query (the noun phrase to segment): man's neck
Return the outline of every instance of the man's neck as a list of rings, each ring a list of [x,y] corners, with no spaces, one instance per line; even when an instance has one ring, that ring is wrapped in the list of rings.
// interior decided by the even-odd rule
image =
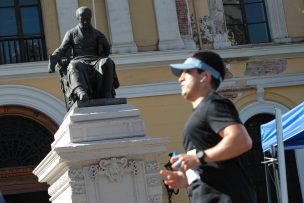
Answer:
[[[205,97],[200,97],[195,100],[191,102],[193,109],[195,109],[204,98]]]
[[[215,90],[211,90],[209,91],[204,94],[199,96],[195,99],[192,101],[191,102],[193,109],[197,107],[200,103],[201,101],[205,99],[205,97],[213,93],[214,91]]]

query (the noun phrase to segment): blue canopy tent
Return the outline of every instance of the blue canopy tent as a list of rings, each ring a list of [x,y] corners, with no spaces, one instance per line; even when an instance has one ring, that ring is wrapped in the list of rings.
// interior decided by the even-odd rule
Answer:
[[[285,159],[284,150],[293,149],[304,148],[304,102],[303,102],[297,106],[281,116],[281,111],[278,109],[276,109],[276,119],[265,124],[261,125],[261,137],[263,152],[270,151],[273,157],[275,153],[271,151],[276,149],[275,146],[277,146],[277,154],[279,169],[280,180],[278,177],[275,177],[276,181],[277,190],[278,202],[288,202],[288,198],[287,185],[286,174]],[[277,159],[271,159],[267,158],[271,161],[265,161],[264,163],[272,162],[273,166],[277,163]],[[269,187],[267,182],[267,189]],[[279,188],[281,192],[278,192]],[[267,181],[267,176],[265,180]],[[273,172],[277,173],[276,171]]]
[[[286,149],[292,149],[303,148],[304,146],[304,102],[302,102],[302,103],[289,111],[287,113],[283,114],[281,118],[282,122],[282,128],[284,147]],[[277,135],[276,120],[273,120],[265,124],[261,125],[261,136],[263,152],[269,151],[271,146],[271,145],[276,146],[277,146]]]

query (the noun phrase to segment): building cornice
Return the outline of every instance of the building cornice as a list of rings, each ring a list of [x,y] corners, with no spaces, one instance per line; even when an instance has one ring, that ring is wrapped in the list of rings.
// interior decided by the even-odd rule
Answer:
[[[265,76],[245,77],[240,77],[228,79],[224,81],[222,87],[221,85],[220,89],[235,89],[243,87],[260,87],[267,88],[278,87],[291,86],[304,85],[304,73],[298,73],[294,74],[278,75]]]
[[[304,73],[300,73],[298,74],[294,74],[271,76],[247,77],[233,78],[225,80],[219,89],[221,91],[244,89],[270,88],[277,87],[296,86],[300,85],[304,85]],[[117,97],[128,98],[132,98],[152,96],[158,96],[174,94],[180,94],[180,89],[179,85],[177,81],[170,81],[168,82],[139,85],[128,86],[124,86],[120,87],[117,91]]]
[[[304,57],[304,43],[272,44],[274,43],[261,46],[255,45],[247,45],[234,47],[226,49],[221,49],[213,50],[222,56],[224,60],[228,60],[253,58],[280,57],[288,58],[297,57]],[[115,62],[118,66],[118,69],[123,69],[127,67],[144,67],[148,64],[155,63],[162,65],[167,65],[174,61],[182,61],[190,55],[197,50],[181,49],[183,50],[159,51],[143,52],[124,54],[114,54],[110,56]],[[48,63],[46,60],[41,62],[20,63],[14,64],[10,64],[0,65],[0,78],[15,77],[49,77],[47,69]]]
[[[244,58],[256,58],[275,57],[279,57],[290,58],[304,56],[304,43],[296,43],[280,44],[272,43],[261,46],[255,45],[247,45],[237,46],[229,48],[212,50],[218,53],[224,60],[228,60]],[[145,52],[141,52],[134,54],[127,54],[113,55],[112,57],[117,65],[134,65],[139,64],[161,62],[182,61],[184,60],[197,50],[172,50],[170,51],[163,51]]]

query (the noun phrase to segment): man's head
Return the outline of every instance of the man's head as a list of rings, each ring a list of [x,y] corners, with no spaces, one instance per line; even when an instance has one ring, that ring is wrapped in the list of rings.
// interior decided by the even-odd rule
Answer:
[[[171,64],[171,70],[174,75],[179,77],[179,82],[181,86],[182,95],[187,99],[192,101],[199,97],[204,96],[218,88],[221,82],[225,76],[225,66],[220,56],[213,52],[208,51],[204,52],[197,52],[187,59],[185,61],[183,64]]]
[[[76,10],[76,17],[79,22],[79,25],[80,27],[85,29],[91,27],[91,21],[92,13],[90,8],[86,7],[81,7]]]
[[[192,56],[185,60],[186,61],[182,64],[170,64],[172,72],[174,75],[179,77],[184,70],[191,69],[197,69],[198,72],[201,73],[206,71],[210,73],[211,77],[211,83],[212,87],[216,90],[224,79],[225,77],[225,66],[221,57],[217,54],[213,52],[209,51],[198,51],[200,52],[195,52]]]

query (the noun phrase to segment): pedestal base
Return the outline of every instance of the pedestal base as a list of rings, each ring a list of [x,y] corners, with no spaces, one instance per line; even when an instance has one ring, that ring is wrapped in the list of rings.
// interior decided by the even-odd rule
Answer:
[[[159,138],[152,138],[146,135],[143,121],[139,115],[139,110],[135,109],[130,105],[124,104],[111,106],[75,108],[69,112],[64,121],[55,135],[55,140],[52,145],[52,150],[36,168],[33,172],[38,178],[40,182],[45,182],[50,185],[49,190],[50,200],[54,203],[126,203],[133,203],[137,202],[142,203],[162,203],[162,192],[161,183],[159,175],[159,166],[158,159],[160,154],[167,151],[165,144],[168,140]]]

